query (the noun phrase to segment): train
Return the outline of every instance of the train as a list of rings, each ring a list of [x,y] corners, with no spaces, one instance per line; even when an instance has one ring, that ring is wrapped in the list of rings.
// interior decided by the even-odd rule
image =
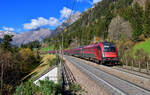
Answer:
[[[119,60],[117,48],[116,47],[113,43],[109,42],[100,42],[96,44],[85,45],[87,46],[82,46],[80,47],[67,50],[65,50],[62,52],[66,55],[74,56],[77,57],[84,58],[90,60],[92,60],[99,63],[100,64],[105,64],[109,63],[114,64],[118,64]],[[55,53],[58,51],[49,51],[49,53]]]

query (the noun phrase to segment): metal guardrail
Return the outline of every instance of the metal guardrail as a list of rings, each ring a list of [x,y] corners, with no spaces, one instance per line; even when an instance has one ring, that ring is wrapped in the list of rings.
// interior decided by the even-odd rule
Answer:
[[[73,74],[67,65],[65,63],[62,65],[63,73],[62,71],[64,85],[66,86],[70,86],[72,84],[76,83],[76,80]]]

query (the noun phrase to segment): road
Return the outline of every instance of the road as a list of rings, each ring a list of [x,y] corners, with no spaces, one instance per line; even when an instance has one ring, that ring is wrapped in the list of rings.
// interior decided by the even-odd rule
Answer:
[[[85,61],[77,60],[76,58],[69,56],[64,56],[65,58],[73,64],[79,69],[86,74],[94,81],[99,85],[102,86],[113,95],[150,95],[150,91],[136,85],[132,83],[125,80],[121,79],[118,77],[105,72],[106,71],[103,71],[92,66],[85,63],[83,62]]]

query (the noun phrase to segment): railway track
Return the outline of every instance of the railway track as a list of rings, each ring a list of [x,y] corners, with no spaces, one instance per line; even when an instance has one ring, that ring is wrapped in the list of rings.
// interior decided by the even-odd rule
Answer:
[[[117,70],[124,73],[137,77],[142,78],[149,80],[150,80],[150,76],[146,75],[148,74],[138,72],[136,71],[125,69],[120,67],[116,67],[115,65],[115,67],[106,65],[101,65],[103,66],[113,70]],[[90,62],[92,62],[87,59],[83,59]],[[97,64],[97,62],[94,62],[94,64]],[[97,67],[96,66],[96,68],[97,68]]]
[[[67,60],[71,62],[73,64],[83,72],[86,74],[99,85],[102,86],[113,95],[150,95],[150,91],[137,85],[130,82],[122,79],[118,77],[108,73],[102,70],[96,68],[90,65],[86,64],[82,61],[81,61],[69,56],[65,56]]]
[[[120,67],[114,67],[116,68],[111,68],[117,70],[118,70],[125,73],[131,74],[138,77],[148,79],[150,80],[150,76],[146,75],[147,74],[137,72],[135,71],[124,69]]]

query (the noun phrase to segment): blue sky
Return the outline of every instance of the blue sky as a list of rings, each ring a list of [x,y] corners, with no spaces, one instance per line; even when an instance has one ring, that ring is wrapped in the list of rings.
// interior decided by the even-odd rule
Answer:
[[[92,3],[97,2],[101,0],[76,0],[76,3],[75,0],[0,0],[0,30],[11,31],[18,32],[16,33],[27,31],[31,29],[34,29],[38,27],[47,27],[51,29],[54,29],[58,24],[62,22],[62,20],[67,19],[70,13],[72,12],[74,13],[78,11],[81,12],[88,8],[89,8],[94,4]],[[72,8],[74,1],[75,3],[75,5],[72,11]]]

